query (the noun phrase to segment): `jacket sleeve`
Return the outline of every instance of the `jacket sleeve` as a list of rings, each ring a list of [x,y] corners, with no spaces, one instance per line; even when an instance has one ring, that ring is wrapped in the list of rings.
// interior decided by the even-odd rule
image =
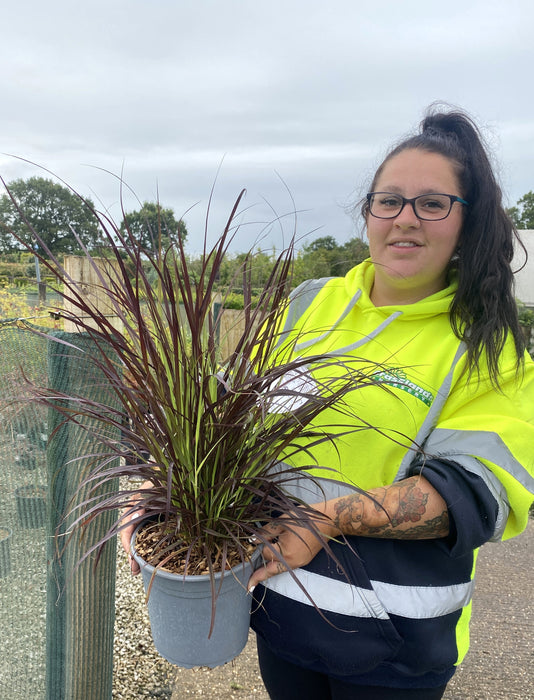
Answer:
[[[491,539],[497,527],[501,504],[488,487],[484,479],[454,462],[434,459],[413,468],[411,474],[422,473],[446,502],[449,515],[450,532],[447,541],[451,556],[459,557],[469,553]]]
[[[529,508],[534,500],[534,362],[527,356],[523,370],[516,371],[515,363],[508,362],[508,370],[501,373],[502,380],[500,388],[496,389],[483,375],[468,382],[458,382],[445,404],[437,424],[430,434],[424,446],[425,462],[435,459],[460,465],[467,473],[481,479],[497,504],[498,510],[492,540],[507,539],[521,533],[527,525]]]

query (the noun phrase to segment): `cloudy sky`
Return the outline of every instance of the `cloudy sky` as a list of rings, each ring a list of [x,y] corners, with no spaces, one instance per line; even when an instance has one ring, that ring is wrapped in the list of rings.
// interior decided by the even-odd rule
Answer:
[[[209,196],[214,185],[209,231],[213,239],[239,191],[246,187],[246,211],[235,247],[245,251],[259,235],[263,246],[280,246],[296,226],[299,237],[333,236],[342,244],[360,230],[347,211],[366,191],[374,169],[392,142],[417,127],[427,105],[438,100],[464,108],[479,122],[497,160],[507,204],[513,204],[526,192],[534,189],[534,3],[530,0],[467,0],[436,3],[429,0],[268,0],[92,0],[80,4],[67,0],[20,0],[2,6],[0,53],[0,173],[5,180],[48,174],[19,159],[26,159],[52,172],[120,218],[120,176],[140,201],[157,199],[187,221],[191,253],[200,250]],[[126,189],[122,196],[127,211],[138,207],[135,197]]]

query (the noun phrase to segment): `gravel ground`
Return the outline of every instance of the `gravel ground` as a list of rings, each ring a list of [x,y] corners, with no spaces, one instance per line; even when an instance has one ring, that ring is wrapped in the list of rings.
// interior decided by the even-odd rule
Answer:
[[[473,610],[471,651],[449,685],[444,700],[534,700],[534,611],[531,597],[534,580],[532,565],[532,553],[534,549],[534,520],[530,520],[527,532],[507,543],[485,545],[480,553]],[[158,656],[147,633],[148,623],[144,606],[141,580],[130,576],[124,558],[120,555],[116,629],[114,698],[125,700],[145,698],[166,698],[173,700],[188,698],[207,698],[221,700],[269,700],[259,674],[252,633],[244,651],[235,661],[217,669],[182,669],[174,667]]]
[[[113,698],[119,700],[140,700],[146,698],[171,698],[176,668],[157,654],[152,641],[141,577],[132,577],[123,550],[119,547],[117,564],[116,609],[114,648],[114,665]]]

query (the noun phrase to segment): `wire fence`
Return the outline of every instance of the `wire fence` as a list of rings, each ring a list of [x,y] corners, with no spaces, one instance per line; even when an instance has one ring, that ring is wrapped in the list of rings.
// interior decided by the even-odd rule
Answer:
[[[96,570],[91,559],[76,569],[82,546],[76,537],[63,549],[68,522],[62,518],[77,488],[86,465],[78,456],[92,453],[90,432],[72,425],[63,425],[58,411],[49,411],[31,398],[30,383],[75,393],[79,391],[106,391],[105,385],[92,376],[84,355],[90,348],[88,339],[80,335],[55,332],[56,340],[50,341],[35,328],[19,323],[6,324],[0,321],[0,525],[0,647],[3,662],[0,666],[0,697],[12,700],[32,698],[51,700],[105,700],[112,696],[113,636],[116,549],[111,542]],[[96,538],[109,523],[101,521],[88,536]]]

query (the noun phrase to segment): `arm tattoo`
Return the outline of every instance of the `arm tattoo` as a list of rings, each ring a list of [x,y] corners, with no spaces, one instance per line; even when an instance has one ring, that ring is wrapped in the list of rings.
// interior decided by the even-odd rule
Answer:
[[[420,524],[401,529],[384,526],[380,528],[371,528],[368,533],[368,536],[373,536],[386,537],[403,540],[434,539],[444,537],[449,533],[449,521],[447,509],[439,515],[432,519],[426,520]]]
[[[357,493],[341,498],[335,505],[334,525],[347,535],[354,535],[395,538],[400,539],[427,539],[443,537],[448,534],[449,522],[447,509],[432,517],[428,511],[429,494],[422,489],[416,480],[410,479],[374,490],[372,495]]]

